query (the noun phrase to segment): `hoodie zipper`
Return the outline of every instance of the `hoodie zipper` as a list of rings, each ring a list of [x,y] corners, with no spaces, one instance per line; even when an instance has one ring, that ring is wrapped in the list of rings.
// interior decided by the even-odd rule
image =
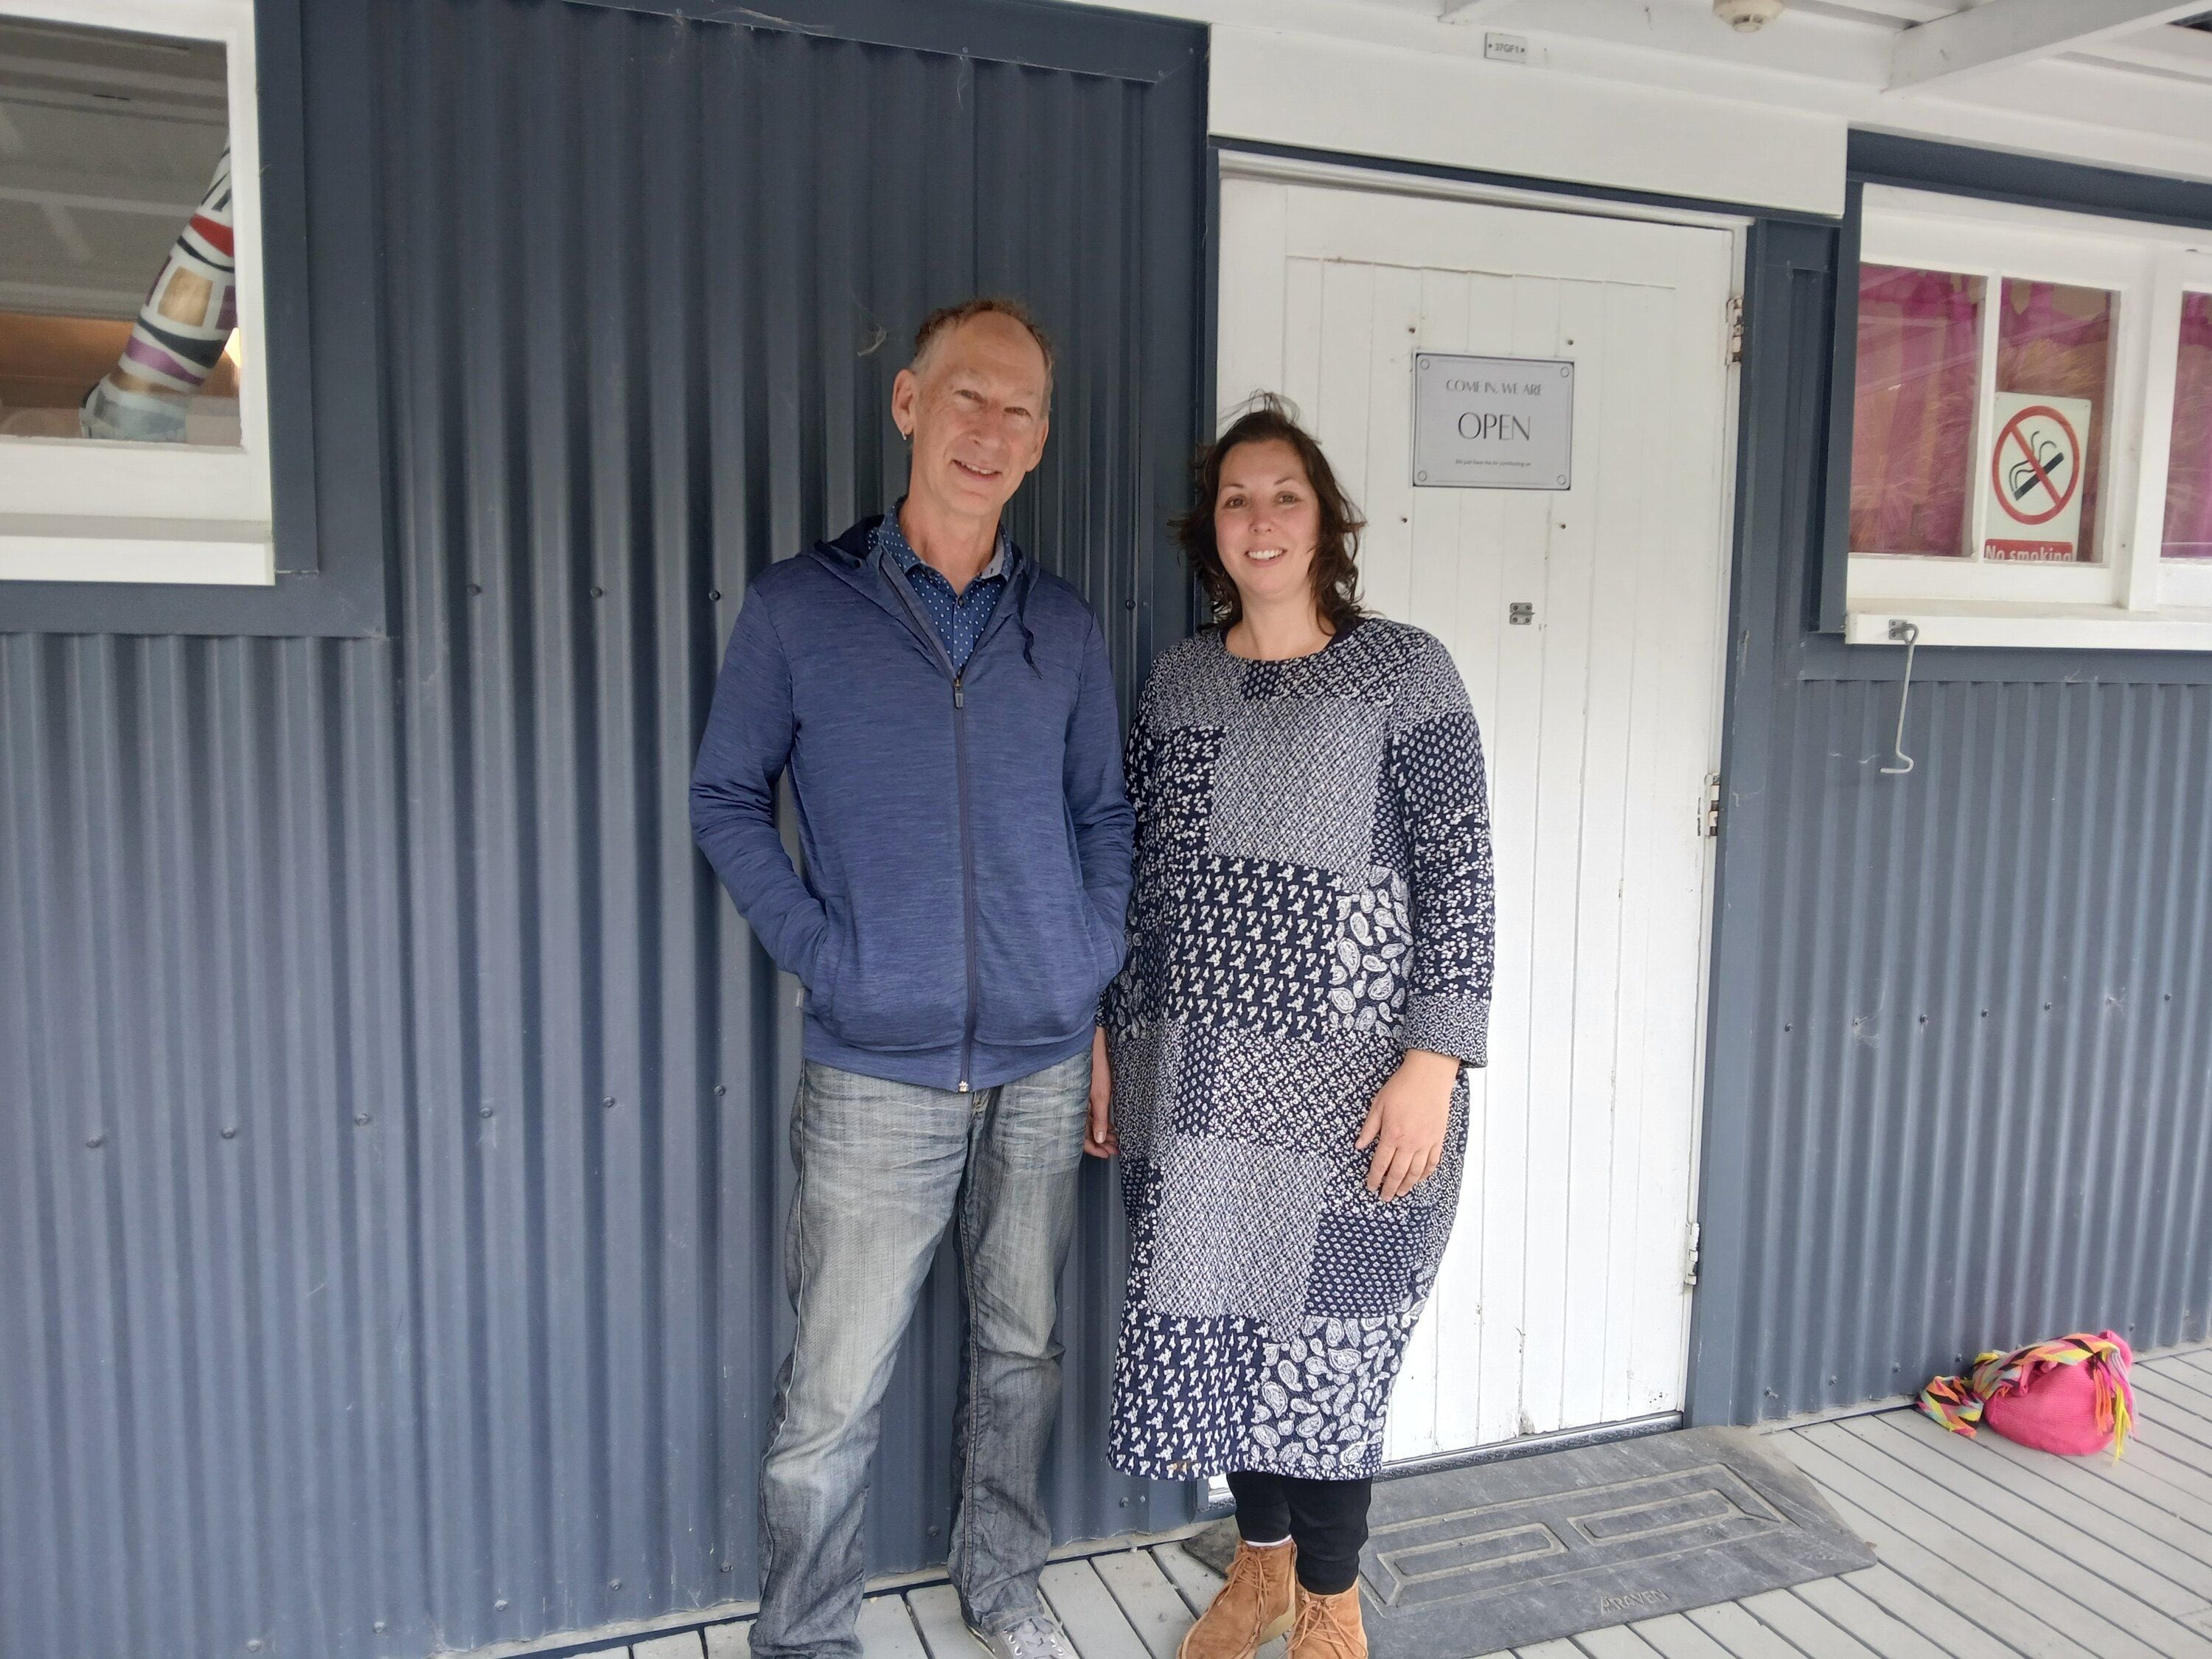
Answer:
[[[978,988],[976,908],[964,701],[964,669],[955,669],[949,653],[903,577],[886,568],[883,573],[900,598],[902,607],[951,681],[956,766],[956,794],[959,825],[963,890],[963,922],[966,995],[957,1092],[972,1093],[972,1057],[977,1016]],[[978,651],[1000,619],[994,615],[992,624],[973,648]],[[1002,607],[1012,599],[1012,582],[1000,600]]]
[[[957,788],[961,848],[967,1003],[957,1091],[969,1092],[978,995],[975,888],[970,820],[968,750],[964,705],[964,670],[956,670],[952,681]]]

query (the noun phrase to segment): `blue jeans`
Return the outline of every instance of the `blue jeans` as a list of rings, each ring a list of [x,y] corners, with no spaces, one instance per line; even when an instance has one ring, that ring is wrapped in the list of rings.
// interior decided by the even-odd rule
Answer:
[[[947,1565],[971,1625],[1000,1629],[1040,1608],[1037,1577],[1052,1541],[1038,1487],[1060,1395],[1060,1345],[1054,1338],[1058,1279],[1070,1246],[1091,1071],[1089,1050],[1065,1062],[996,1088],[966,1094],[864,1077],[808,1061],[803,1067],[790,1130],[799,1179],[786,1234],[786,1275],[798,1322],[793,1349],[781,1374],[762,1479],[763,1601],[750,1639],[755,1659],[858,1659],[855,1624],[864,1588],[863,1506],[867,1472],[896,1351],[945,1231],[956,1219],[969,1316],[955,1438],[958,1500]]]

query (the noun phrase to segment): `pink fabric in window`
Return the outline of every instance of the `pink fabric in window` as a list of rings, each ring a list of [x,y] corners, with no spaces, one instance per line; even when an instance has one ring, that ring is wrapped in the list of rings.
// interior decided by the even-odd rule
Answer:
[[[2078,557],[2084,562],[2095,559],[2100,460],[2109,386],[2109,345],[2112,316],[2112,295],[2100,290],[2009,278],[2003,283],[1996,385],[1997,390],[2089,400],[2094,409],[2088,431],[2081,434],[2084,451]]]
[[[1972,470],[1970,456],[1977,391],[1980,280],[1938,271],[1866,264],[1860,271],[1851,494],[1850,547],[1856,552],[1961,556],[1965,553],[1967,493]]]
[[[2185,293],[2183,297],[2174,410],[2162,551],[2169,558],[2212,558],[2212,293]]]

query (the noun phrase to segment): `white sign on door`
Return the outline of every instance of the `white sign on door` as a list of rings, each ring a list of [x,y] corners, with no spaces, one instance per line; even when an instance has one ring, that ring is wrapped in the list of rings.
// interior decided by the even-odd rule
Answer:
[[[1563,490],[1571,488],[1574,364],[1567,361],[1478,356],[1420,352],[1415,354],[1413,483],[1419,486]]]
[[[2078,560],[2085,449],[2094,405],[2088,399],[2002,392],[1996,393],[1992,424],[1994,441],[1985,481],[1990,500],[1984,520],[1984,558],[1992,561],[2069,562]]]

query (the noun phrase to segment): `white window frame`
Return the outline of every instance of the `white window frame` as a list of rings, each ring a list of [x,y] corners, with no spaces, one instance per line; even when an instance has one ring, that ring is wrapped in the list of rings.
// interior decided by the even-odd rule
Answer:
[[[80,25],[121,32],[221,42],[225,50],[233,198],[240,441],[235,447],[0,436],[0,580],[146,582],[268,586],[276,580],[271,519],[255,42],[252,0],[0,0],[0,18]]]
[[[1983,455],[1991,425],[2003,280],[2043,281],[2112,291],[2115,313],[2101,459],[2096,564],[2049,565],[1984,562],[1986,493],[1970,478],[1968,549],[1966,556],[1849,555],[1844,637],[1852,643],[1893,642],[1897,622],[1912,623],[1921,643],[2098,648],[2212,649],[2212,562],[2161,558],[2182,293],[2212,289],[2212,233],[1894,187],[1869,185],[1863,196],[1860,258],[1863,264],[1924,268],[1984,278],[1973,457]]]

